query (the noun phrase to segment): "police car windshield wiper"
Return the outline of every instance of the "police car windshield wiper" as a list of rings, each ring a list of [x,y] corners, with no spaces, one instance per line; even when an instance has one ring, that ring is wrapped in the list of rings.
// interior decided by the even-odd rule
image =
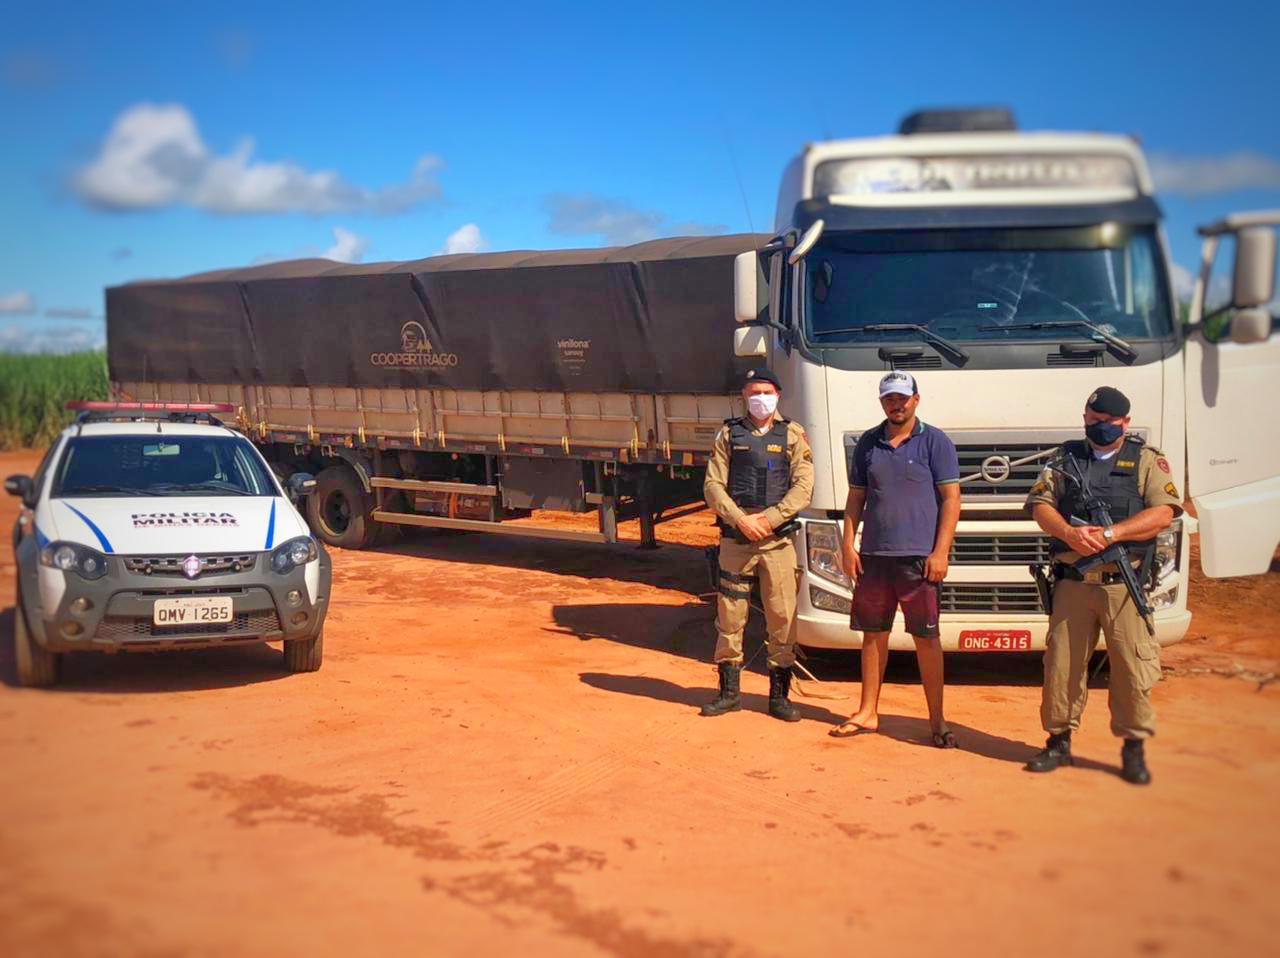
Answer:
[[[1021,330],[1031,330],[1065,328],[1085,328],[1091,331],[1094,336],[1114,348],[1131,361],[1139,356],[1137,351],[1124,340],[1108,332],[1100,326],[1086,319],[1068,319],[1062,320],[1021,322],[1005,325],[994,324],[979,327],[980,331]]]
[[[244,496],[253,496],[253,492],[214,480],[196,483],[165,483],[152,485],[153,489],[164,490],[155,494],[167,494],[173,492],[208,491],[226,493]]]
[[[93,485],[85,485],[60,489],[58,493],[60,497],[73,497],[81,495],[87,495],[109,493],[125,495],[158,495],[150,490],[137,488],[106,484],[97,484]]]
[[[963,365],[970,359],[969,354],[956,344],[935,333],[926,326],[918,324],[873,324],[868,325],[817,331],[812,335],[817,337],[856,332],[915,332],[945,355],[949,355],[956,365]]]

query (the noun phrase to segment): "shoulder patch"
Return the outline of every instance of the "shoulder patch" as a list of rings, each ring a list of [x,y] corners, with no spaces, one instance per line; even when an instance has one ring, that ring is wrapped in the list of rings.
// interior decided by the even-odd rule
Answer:
[[[1178,492],[1176,486],[1171,482],[1167,482],[1163,488],[1164,492],[1171,497],[1178,498]]]
[[[1164,456],[1161,455],[1156,458],[1155,463],[1158,468],[1167,473],[1171,473],[1172,471],[1169,462]]]

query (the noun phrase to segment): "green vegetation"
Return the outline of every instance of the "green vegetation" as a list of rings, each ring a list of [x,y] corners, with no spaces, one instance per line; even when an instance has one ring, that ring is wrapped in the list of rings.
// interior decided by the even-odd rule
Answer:
[[[105,354],[96,351],[59,355],[24,355],[0,354],[0,450],[46,447],[72,419],[73,414],[63,408],[69,400],[108,399],[108,380]]]

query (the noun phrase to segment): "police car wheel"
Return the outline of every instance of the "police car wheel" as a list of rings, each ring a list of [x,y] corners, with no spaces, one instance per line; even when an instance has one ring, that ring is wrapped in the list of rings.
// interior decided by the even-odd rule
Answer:
[[[313,672],[320,669],[323,656],[323,630],[313,638],[298,640],[285,640],[284,645],[283,656],[286,669],[291,672]]]
[[[342,548],[357,549],[365,548],[373,544],[379,524],[371,519],[372,504],[354,473],[347,465],[335,465],[322,470],[316,477],[316,489],[307,499],[307,517],[312,529],[327,544]]]
[[[59,676],[61,657],[40,647],[35,641],[27,628],[25,613],[19,594],[14,610],[14,633],[15,667],[18,684],[25,687],[35,687],[48,686],[56,683]]]

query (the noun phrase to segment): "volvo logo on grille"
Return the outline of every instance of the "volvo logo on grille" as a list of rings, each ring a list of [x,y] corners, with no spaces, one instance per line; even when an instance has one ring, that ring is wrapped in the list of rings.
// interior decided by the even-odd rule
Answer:
[[[992,484],[999,484],[1008,479],[1011,474],[1011,463],[1007,456],[999,455],[994,455],[987,458],[981,463],[980,474],[985,481]]]
[[[189,579],[195,579],[200,573],[202,565],[201,560],[195,555],[190,555],[182,561],[182,570]]]

